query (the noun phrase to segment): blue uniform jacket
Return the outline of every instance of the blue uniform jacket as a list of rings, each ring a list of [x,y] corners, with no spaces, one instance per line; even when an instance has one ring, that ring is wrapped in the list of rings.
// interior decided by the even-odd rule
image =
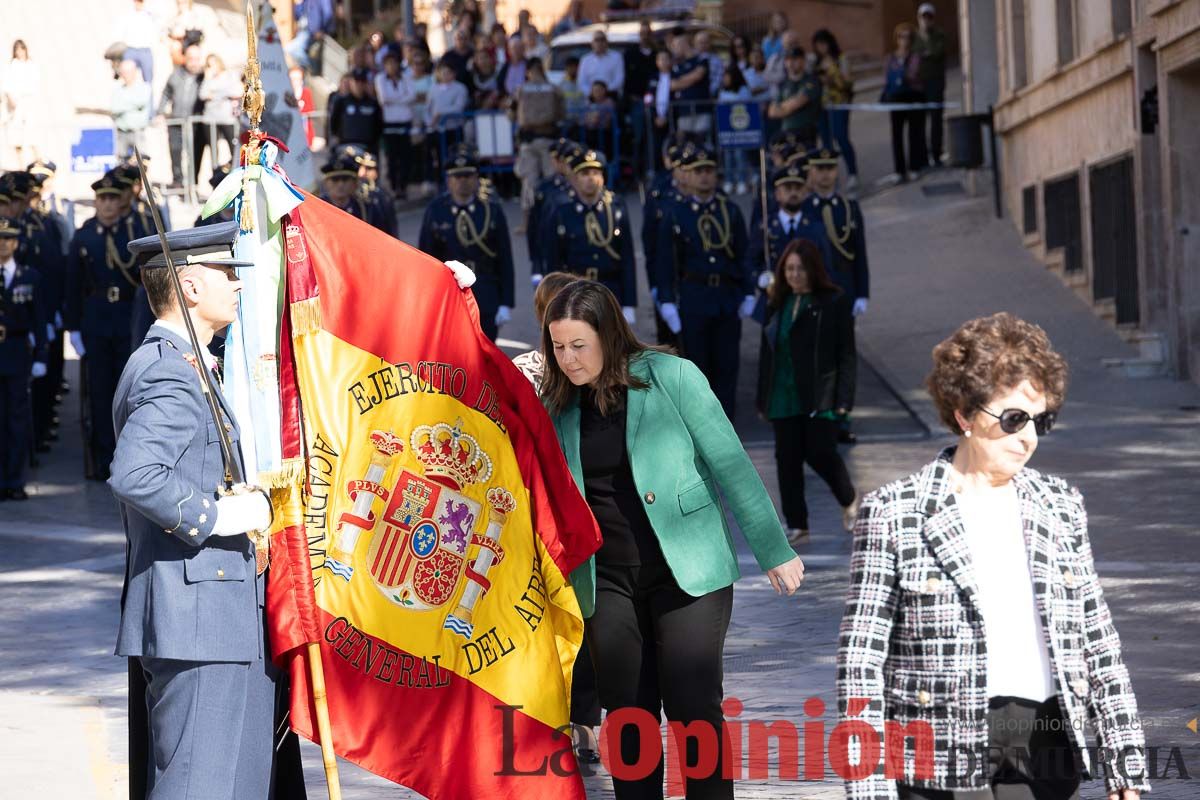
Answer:
[[[540,181],[536,190],[534,203],[530,210],[526,230],[526,241],[531,262],[531,272],[535,274],[545,273],[542,249],[543,236],[541,236],[549,210],[553,208],[569,187],[565,177],[557,173]]]
[[[547,250],[547,269],[566,271],[601,282],[614,292],[623,307],[637,306],[637,279],[630,218],[623,199],[605,190],[594,205],[588,206],[579,197],[561,202],[553,211],[548,226],[552,231]],[[589,218],[594,219],[593,234],[607,244],[594,244],[588,234]]]
[[[112,227],[102,226],[95,217],[84,223],[75,234],[68,257],[65,295],[63,307],[64,327],[68,330],[79,331],[86,336],[129,337],[131,328],[135,294],[140,282],[140,273],[135,261],[127,249],[128,242],[140,235],[132,214],[121,217]]]
[[[46,360],[46,335],[47,307],[43,299],[42,279],[38,271],[21,263],[18,259],[11,284],[6,288],[0,271],[0,331],[0,377],[29,376],[32,362]],[[34,339],[34,343],[29,342],[30,333]]]
[[[716,194],[704,203],[694,197],[680,200],[666,207],[659,223],[656,257],[657,269],[658,300],[662,303],[676,303],[681,296],[699,302],[701,298],[720,299],[721,311],[726,311],[730,302],[739,303],[743,297],[755,293],[755,274],[746,269],[744,258],[747,246],[747,235],[744,220],[737,205],[721,194]],[[710,277],[717,284],[712,286],[689,279]],[[716,221],[715,226],[707,222],[706,217]]]
[[[831,278],[853,299],[869,297],[869,271],[863,219],[859,204],[855,201],[836,194],[824,198],[814,194],[804,202],[804,215],[816,220],[825,233],[826,245],[826,268]]]
[[[456,260],[465,264],[475,272],[477,280],[472,289],[482,313],[493,313],[501,305],[512,308],[515,304],[514,272],[510,232],[501,205],[493,199],[477,195],[466,207],[458,206],[447,191],[436,197],[426,209],[419,236],[418,248],[442,261]],[[482,238],[482,244],[463,245],[458,228],[460,215],[466,215],[462,223],[462,233],[470,240],[472,230]]]
[[[254,546],[246,536],[219,537],[211,535],[217,518],[217,489],[223,485],[224,469],[217,430],[203,396],[196,368],[185,357],[193,348],[181,337],[156,324],[125,366],[113,401],[113,423],[118,438],[109,483],[119,503],[128,540],[127,587],[115,654],[196,661],[252,661],[263,655],[262,615],[263,581],[255,575]],[[238,428],[221,397],[224,420],[238,458]]]

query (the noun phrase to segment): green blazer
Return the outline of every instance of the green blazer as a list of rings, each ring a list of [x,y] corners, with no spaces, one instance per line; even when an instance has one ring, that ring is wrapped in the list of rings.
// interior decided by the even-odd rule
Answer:
[[[719,483],[760,566],[765,570],[784,564],[796,555],[789,545],[771,499],[703,373],[689,360],[649,350],[631,360],[630,373],[649,384],[646,390],[629,390],[626,427],[626,443],[634,481],[668,564],[680,587],[694,597],[729,586],[740,577],[733,541],[715,483]],[[553,421],[566,459],[581,494],[584,490],[580,453],[580,413],[577,396]],[[595,598],[595,556],[570,574],[584,617],[593,615]]]

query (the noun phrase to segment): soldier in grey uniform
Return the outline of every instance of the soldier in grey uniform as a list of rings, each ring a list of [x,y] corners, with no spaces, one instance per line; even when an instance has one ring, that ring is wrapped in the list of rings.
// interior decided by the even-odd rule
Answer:
[[[215,421],[202,391],[202,372],[217,366],[206,348],[213,335],[236,318],[241,285],[233,268],[252,265],[232,258],[237,222],[168,233],[187,308],[180,310],[157,236],[133,241],[129,250],[141,263],[142,277],[156,321],[126,364],[114,395],[113,418],[117,441],[109,483],[120,504],[128,543],[125,590],[116,654],[138,659],[146,680],[145,701],[149,719],[148,794],[152,800],[267,799],[271,790],[275,674],[263,626],[264,580],[256,572],[255,547],[247,532],[269,530],[272,509],[264,492],[257,490],[223,496],[220,491],[228,477],[219,438],[228,435],[233,458],[239,458],[238,428],[221,393],[219,378],[212,381],[220,419]],[[191,317],[200,347],[196,353],[187,335],[183,312]]]

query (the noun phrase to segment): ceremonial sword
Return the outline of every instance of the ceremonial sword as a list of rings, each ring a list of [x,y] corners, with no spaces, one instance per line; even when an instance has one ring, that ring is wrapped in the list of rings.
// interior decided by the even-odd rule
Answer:
[[[156,230],[170,276],[175,296],[195,358],[200,359],[197,370],[200,375],[202,392],[216,428],[224,465],[225,493],[232,493],[233,487],[245,483],[240,464],[235,455],[229,433],[224,425],[219,404],[213,383],[213,375],[203,364],[203,349],[198,339],[187,305],[179,275],[175,267],[167,238],[139,148],[135,146],[134,151],[142,186],[148,200]]]

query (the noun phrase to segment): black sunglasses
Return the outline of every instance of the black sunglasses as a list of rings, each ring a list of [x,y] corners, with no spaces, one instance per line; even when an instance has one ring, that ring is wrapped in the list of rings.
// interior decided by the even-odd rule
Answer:
[[[998,414],[992,412],[986,408],[979,409],[999,421],[1001,430],[1008,434],[1016,434],[1024,428],[1032,418],[1037,435],[1044,436],[1050,432],[1057,418],[1057,412],[1048,410],[1032,417],[1028,412],[1018,409],[1006,409]]]

